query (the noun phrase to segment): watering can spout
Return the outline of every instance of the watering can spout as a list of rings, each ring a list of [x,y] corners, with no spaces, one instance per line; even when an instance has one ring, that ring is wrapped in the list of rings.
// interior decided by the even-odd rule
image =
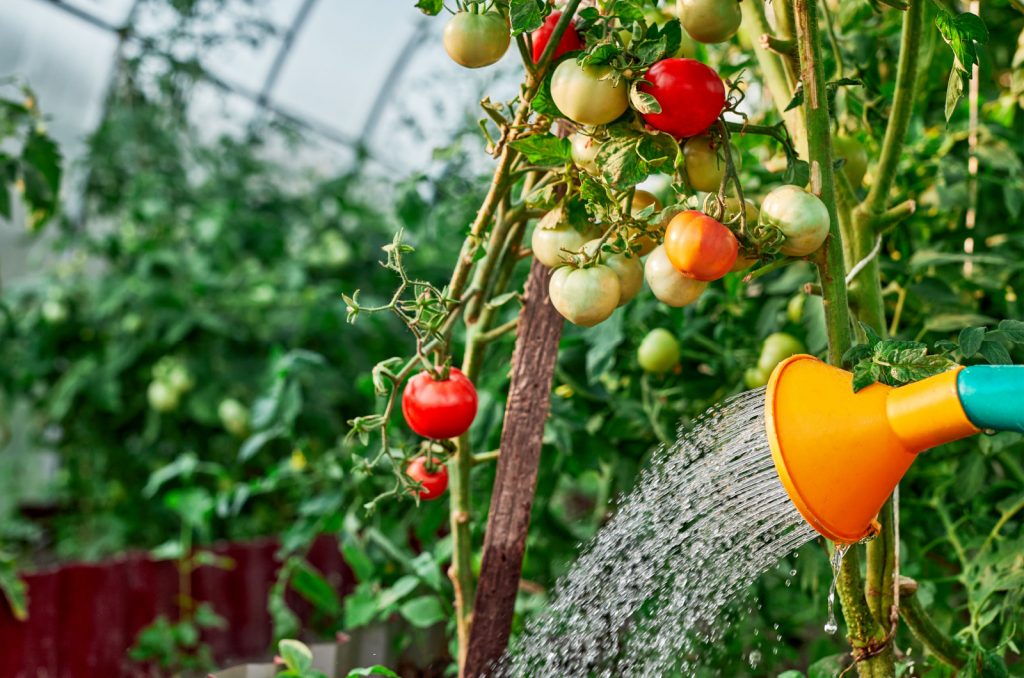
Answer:
[[[773,372],[766,390],[765,418],[767,433],[777,471],[791,499],[807,521],[823,535],[837,542],[854,543],[872,534],[874,518],[920,451],[976,434],[984,429],[1024,431],[1024,367],[978,366],[954,370],[897,388],[876,383],[854,394],[851,374],[803,354],[785,360]]]

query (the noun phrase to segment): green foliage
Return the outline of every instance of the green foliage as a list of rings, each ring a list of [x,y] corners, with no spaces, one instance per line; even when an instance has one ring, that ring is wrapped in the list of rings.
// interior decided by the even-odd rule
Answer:
[[[944,110],[947,121],[951,118],[972,76],[973,67],[980,64],[978,48],[988,41],[989,35],[985,22],[978,16],[969,12],[952,14],[939,7],[935,20],[935,24],[943,38],[952,50],[955,58],[949,79]]]
[[[196,607],[195,614],[181,621],[173,621],[162,615],[158,616],[154,622],[140,632],[135,644],[129,654],[130,659],[140,662],[151,662],[165,670],[173,672],[190,671],[208,671],[214,667],[213,657],[209,646],[201,642],[200,636],[203,629],[213,629],[224,628],[225,622],[207,603]]]
[[[879,382],[893,386],[898,386],[930,377],[952,368],[956,364],[946,355],[929,355],[927,345],[921,342],[896,340],[883,340],[867,325],[862,326],[867,338],[867,342],[853,346],[843,357],[843,364],[853,371],[853,388],[856,392],[874,383]]]
[[[48,134],[34,92],[25,85],[18,89],[22,97],[20,101],[0,94],[0,141],[5,142],[0,153],[0,217],[10,219],[12,215],[10,188],[15,188],[25,204],[27,221],[30,229],[36,229],[49,220],[57,212],[63,165],[63,158],[55,142]]]

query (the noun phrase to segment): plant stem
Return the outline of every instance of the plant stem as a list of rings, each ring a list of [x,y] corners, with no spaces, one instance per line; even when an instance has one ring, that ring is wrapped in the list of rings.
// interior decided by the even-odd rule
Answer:
[[[901,602],[900,614],[913,634],[932,654],[945,663],[957,668],[961,668],[966,664],[968,657],[964,648],[938,628],[922,606],[916,595],[917,583],[912,579],[905,577],[901,577],[899,586]]]
[[[821,43],[814,0],[795,0],[796,35],[800,54],[801,76],[804,92],[804,114],[812,190],[826,205],[830,218],[830,232],[823,251],[816,256],[823,297],[829,347],[829,359],[832,364],[840,364],[843,355],[851,344],[850,318],[846,288],[842,235],[840,231],[832,157],[830,123],[821,54]],[[884,634],[868,607],[861,585],[858,551],[852,547],[844,559],[837,585],[851,641],[855,648],[862,648],[883,638]],[[858,662],[859,673],[862,677],[894,676],[892,651],[890,647],[881,654]]]

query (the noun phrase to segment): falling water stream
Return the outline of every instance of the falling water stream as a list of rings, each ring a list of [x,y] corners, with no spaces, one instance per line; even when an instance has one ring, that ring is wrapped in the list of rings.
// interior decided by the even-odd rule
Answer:
[[[508,677],[596,677],[694,675],[708,649],[721,638],[727,624],[723,614],[728,604],[763,572],[816,535],[795,509],[776,474],[765,433],[763,389],[741,394],[709,410],[685,430],[681,428],[675,443],[658,451],[631,494],[624,498],[612,520],[600,531],[556,589],[550,607],[527,627],[493,674]]]

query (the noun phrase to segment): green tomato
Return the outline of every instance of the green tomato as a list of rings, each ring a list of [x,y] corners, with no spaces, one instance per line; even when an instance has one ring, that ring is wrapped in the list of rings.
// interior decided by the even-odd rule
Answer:
[[[467,68],[478,68],[488,66],[500,60],[507,50],[511,38],[510,31],[502,15],[496,12],[476,13],[463,11],[457,13],[450,19],[443,32],[443,43],[446,51],[455,62]]]
[[[218,410],[218,416],[225,430],[237,437],[241,438],[247,436],[249,429],[249,413],[248,408],[236,399],[230,398],[226,398],[219,403]]]
[[[763,371],[770,373],[782,361],[794,355],[805,353],[806,349],[800,340],[786,333],[778,332],[770,335],[764,340],[757,367]]]
[[[584,245],[594,237],[594,226],[589,223],[579,225],[579,229],[565,218],[566,214],[561,207],[557,207],[543,216],[535,227],[531,239],[531,248],[536,259],[549,268],[555,268],[566,263],[565,257],[572,253],[580,251]]]
[[[596,161],[597,155],[600,149],[600,145],[594,137],[577,131],[572,137],[571,154],[572,159],[577,168],[593,176],[600,176],[600,169]]]
[[[176,362],[169,367],[164,378],[165,383],[180,395],[190,391],[194,386],[194,380],[188,368],[178,362]]]
[[[726,171],[726,162],[720,142],[706,135],[689,138],[683,146],[684,164],[686,174],[691,187],[697,190],[707,192],[717,192]],[[730,146],[731,156],[738,170],[740,155],[735,146]]]
[[[67,319],[68,313],[67,307],[62,301],[54,299],[49,299],[44,301],[41,307],[41,315],[46,322],[53,325],[58,325],[63,323]]]
[[[686,33],[699,42],[709,44],[727,41],[738,31],[742,18],[739,2],[735,0],[678,0],[677,4],[679,16]]]
[[[764,386],[768,383],[770,376],[770,371],[763,370],[758,367],[752,367],[745,370],[744,375],[744,382],[748,389],[754,389]]]
[[[759,222],[761,226],[778,228],[786,238],[779,250],[785,255],[799,257],[808,255],[819,249],[829,233],[830,217],[825,204],[816,196],[797,186],[791,185],[783,185],[770,192],[761,203]]]
[[[618,306],[621,292],[618,275],[607,265],[600,264],[580,269],[567,266],[557,269],[552,276],[549,285],[549,294],[552,304],[560,314],[574,324],[586,327],[591,327],[607,319]]]
[[[180,400],[180,393],[168,384],[162,381],[152,381],[147,388],[147,399],[151,408],[158,412],[169,412],[174,411],[178,407]]]
[[[639,346],[637,355],[639,364],[644,371],[652,373],[662,373],[668,371],[678,364],[680,356],[680,345],[674,335],[664,328],[656,328],[646,335]]]
[[[622,115],[628,109],[628,96],[626,82],[621,77],[615,85],[611,78],[612,72],[610,66],[580,66],[575,59],[568,59],[561,62],[553,73],[551,81],[551,95],[555,104],[564,116],[580,124],[594,126],[610,123]]]
[[[794,296],[787,302],[787,316],[790,321],[795,324],[799,324],[802,319],[807,296],[807,295],[801,293]]]
[[[659,245],[650,254],[645,263],[645,280],[656,298],[667,305],[673,307],[684,307],[697,300],[707,287],[708,283],[689,278],[676,270],[668,258],[663,245]]]
[[[619,278],[620,292],[619,306],[623,305],[635,297],[638,292],[642,289],[644,276],[643,265],[638,255],[625,253],[625,252],[610,254],[606,252],[602,257],[602,263],[611,268]],[[596,252],[600,239],[594,239],[584,245],[584,252],[589,256],[593,257]]]
[[[852,186],[857,189],[861,186],[867,170],[868,156],[865,147],[858,140],[848,137],[833,137],[833,146],[836,158],[845,160],[842,170]]]

